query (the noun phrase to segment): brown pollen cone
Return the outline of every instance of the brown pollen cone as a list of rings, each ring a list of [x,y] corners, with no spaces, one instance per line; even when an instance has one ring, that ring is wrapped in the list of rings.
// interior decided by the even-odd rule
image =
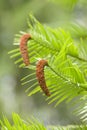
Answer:
[[[25,34],[21,37],[20,42],[20,50],[23,60],[23,61],[27,67],[30,63],[28,53],[27,43],[30,38],[31,40],[31,35],[29,34]]]
[[[36,74],[38,81],[39,84],[44,93],[48,96],[50,96],[51,95],[46,85],[46,83],[44,75],[44,67],[47,66],[48,66],[48,62],[45,60],[42,60],[38,61],[38,62],[36,66]]]

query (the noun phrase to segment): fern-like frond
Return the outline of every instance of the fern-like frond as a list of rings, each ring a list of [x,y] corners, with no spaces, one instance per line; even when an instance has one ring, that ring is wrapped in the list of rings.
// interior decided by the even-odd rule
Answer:
[[[29,52],[28,52],[30,60],[30,65],[25,68],[34,70],[30,74],[26,76],[21,80],[23,86],[27,87],[26,90],[29,96],[36,93],[40,91],[41,89],[38,83],[38,80],[36,76],[36,64],[39,59],[46,59],[48,62],[48,66],[44,67],[44,72],[45,80],[51,94],[52,95],[46,98],[49,102],[49,104],[55,102],[55,106],[64,101],[69,102],[73,101],[73,99],[78,98],[78,105],[82,99],[83,102],[85,100],[83,100],[87,93],[87,66],[86,68],[87,60],[87,45],[82,42],[84,41],[80,40],[81,44],[78,44],[75,39],[72,39],[71,35],[67,30],[67,32],[63,29],[57,28],[59,29],[54,29],[47,26],[45,26],[39,23],[34,17],[30,15],[29,28],[29,34],[31,34],[31,40],[28,41],[28,48]],[[20,44],[20,38],[22,34],[26,34],[22,31],[20,34],[16,36],[15,42],[14,45],[17,45],[17,48],[12,51],[8,52],[11,54],[11,58],[16,58],[16,59],[15,63],[20,65],[18,66],[22,67],[25,66],[23,62],[23,60],[20,54],[19,46]],[[84,120],[87,120],[86,116],[84,116]],[[83,111],[83,108],[79,109]],[[78,110],[79,114],[81,112]],[[84,113],[85,115],[86,111],[82,113]]]
[[[61,49],[64,44],[67,43],[67,47],[69,45],[67,53],[68,54],[72,56],[74,56],[78,57],[78,50],[76,46],[74,44],[71,36],[69,32],[67,30],[67,32],[64,30],[60,28],[54,29],[49,27],[45,25],[44,26],[37,21],[31,14],[30,16],[30,20],[28,24],[29,24],[31,35],[32,33],[33,38],[36,43],[37,45],[37,43],[40,44],[41,47],[42,45],[49,49],[51,51],[50,53],[54,52],[53,54],[57,53],[58,55],[58,53]],[[73,52],[72,50],[73,48]]]
[[[81,37],[83,40],[87,40],[86,37],[87,39],[87,28],[86,27],[81,25],[77,23],[78,24],[73,23],[71,24],[70,25],[70,29],[71,35],[75,38],[79,40]]]
[[[67,56],[67,52],[68,48],[66,43],[62,48],[61,50],[58,54],[58,56],[54,56],[49,59],[48,64],[49,64],[48,67],[45,67],[45,77],[46,83],[48,87],[50,92],[51,92],[51,96],[46,98],[50,105],[50,103],[54,103],[55,101],[55,106],[56,106],[62,102],[64,101],[68,103],[69,102],[78,97],[78,104],[77,102],[78,106],[82,96],[83,97],[85,96],[81,93],[84,92],[85,92],[86,95],[87,89],[87,83],[86,78],[83,72],[80,67],[72,62]],[[36,78],[34,79],[35,75],[36,75],[35,71],[35,67],[34,69],[34,73],[30,74],[22,79],[22,82],[26,82],[24,84],[28,83],[29,81],[29,84],[32,80],[35,80],[32,85],[28,85],[28,88],[26,90],[29,94],[27,95],[31,96],[31,95],[36,93],[40,91],[40,87],[38,86],[38,82]],[[33,74],[33,78],[31,81],[31,77]],[[86,120],[86,115],[85,118],[84,116],[85,120]],[[79,113],[80,115],[80,111],[78,111]],[[81,106],[83,105],[81,104],[80,104]],[[74,105],[75,107],[75,104]]]
[[[2,129],[5,130],[47,130],[46,127],[34,118],[31,120],[30,118],[28,121],[24,121],[24,120],[20,118],[18,114],[13,113],[12,117],[13,121],[13,124],[10,123],[6,117],[3,117],[3,121],[0,120],[0,124]]]
[[[49,125],[51,126],[46,126],[38,120],[33,117],[28,119],[27,121],[23,120],[18,114],[14,113],[12,115],[13,122],[11,124],[10,122],[7,118],[7,117],[4,116],[2,121],[1,119],[0,122],[1,130],[86,130],[87,128],[87,126],[83,124],[84,125],[75,125],[61,126],[53,126]]]
[[[79,51],[75,44],[74,43],[71,36],[69,32],[67,32],[64,30],[60,28],[56,29],[51,28],[45,25],[46,26],[44,26],[37,21],[34,17],[30,15],[30,19],[29,24],[28,22],[30,28],[29,29],[29,33],[30,33],[32,38],[28,42],[28,46],[30,61],[31,63],[36,62],[36,58],[34,57],[41,58],[39,57],[43,58],[50,57],[53,55],[58,55],[58,53],[59,53],[61,49],[64,44],[67,44],[68,48],[67,55],[69,55],[80,60],[85,60],[84,58],[82,59],[79,56]],[[24,66],[22,56],[21,58],[19,46],[20,44],[20,39],[23,34],[24,34],[26,33],[21,31],[20,34],[16,35],[14,42],[14,45],[18,46],[16,50],[15,48],[14,50],[9,52],[10,56],[11,54],[11,58],[13,58],[18,59],[15,62],[15,64],[19,64],[20,67]]]
[[[79,57],[83,59],[87,59],[87,28],[84,26],[77,24],[73,23],[69,25],[71,26],[68,27],[68,29],[71,34],[71,35],[73,38],[75,42],[76,45],[77,43],[79,50]]]
[[[87,92],[80,92],[83,93],[81,94],[85,96],[81,97],[80,96],[80,100],[78,100],[78,97],[76,101],[75,100],[73,106],[77,109],[74,110],[74,114],[77,114],[82,121],[86,123],[87,123]],[[85,93],[85,94],[84,95],[84,93]],[[78,103],[77,104],[77,102],[78,102]]]

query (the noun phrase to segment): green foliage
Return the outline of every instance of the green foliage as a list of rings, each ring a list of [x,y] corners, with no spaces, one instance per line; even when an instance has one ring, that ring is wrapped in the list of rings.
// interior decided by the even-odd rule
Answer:
[[[69,11],[71,6],[71,9],[73,7],[75,6],[73,5],[77,5],[75,4],[79,1],[77,0],[69,0],[71,1],[67,0],[61,0],[63,1],[57,0],[48,0],[54,2],[55,3],[59,3],[57,4],[61,5],[62,8],[62,6],[66,8],[68,7]]]
[[[39,123],[40,122],[35,119],[29,120],[31,119],[27,120],[29,121],[27,122],[20,118],[18,114],[13,113],[12,117],[13,119],[13,124],[10,123],[6,117],[3,117],[3,121],[0,121],[1,126],[2,130],[46,130],[46,128],[43,124]]]
[[[58,106],[61,102],[65,101],[66,103],[73,102],[74,106],[77,105],[77,109],[75,112],[80,115],[83,121],[87,121],[87,116],[84,114],[87,113],[86,107],[87,102],[86,97],[87,99],[87,66],[87,50],[86,52],[87,47],[86,42],[85,44],[83,37],[78,43],[78,40],[74,39],[70,30],[65,30],[61,28],[57,28],[55,29],[47,26],[40,23],[31,15],[30,14],[28,24],[30,29],[26,32],[32,34],[31,35],[32,39],[28,41],[28,44],[29,56],[31,64],[27,67],[25,67],[24,62],[23,64],[23,59],[21,58],[19,46],[20,42],[20,38],[25,32],[20,32],[20,34],[16,35],[15,42],[14,40],[14,45],[18,46],[17,48],[9,52],[10,55],[11,53],[11,58],[16,58],[15,64],[19,64],[19,67],[22,67],[33,70],[32,71],[32,73],[26,76],[21,80],[23,85],[31,84],[33,85],[28,85],[28,88],[26,89],[26,93],[27,91],[29,96],[30,96],[42,90],[39,87],[35,72],[36,68],[36,64],[39,59],[44,59],[48,60],[48,67],[45,68],[45,79],[48,87],[51,93],[51,96],[46,98],[46,100],[50,103],[48,104],[53,103],[55,102],[55,106]],[[78,29],[80,33],[81,29],[78,26],[74,28],[77,32]],[[71,107],[73,106],[72,104]]]
[[[1,130],[76,130],[74,129],[78,130],[82,130],[85,129],[83,130],[87,129],[87,126],[85,125],[80,125],[82,126],[76,125],[75,126],[71,125],[66,127],[67,126],[60,127],[62,126],[46,126],[34,118],[34,117],[30,119],[28,119],[28,121],[23,120],[18,114],[14,113],[12,115],[13,122],[11,124],[9,121],[6,117],[3,117],[3,121],[0,120],[0,122]]]

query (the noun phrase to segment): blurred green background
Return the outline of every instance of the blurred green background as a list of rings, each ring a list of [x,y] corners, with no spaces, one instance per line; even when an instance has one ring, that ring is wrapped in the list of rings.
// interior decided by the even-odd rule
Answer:
[[[13,48],[13,45],[14,35],[18,33],[22,30],[22,31],[26,31],[28,27],[27,24],[27,20],[29,13],[33,13],[33,14],[41,23],[46,24],[53,27],[60,27],[66,26],[71,22],[75,22],[80,24],[84,26],[86,26],[87,20],[87,14],[86,16],[87,8],[87,0],[62,0],[62,2],[59,1],[61,0],[54,0],[57,2],[51,2],[47,0],[0,0],[0,118],[2,118],[2,114],[7,115],[8,118],[12,118],[11,117],[12,112],[16,112],[26,119],[29,117],[33,116],[43,121],[47,124],[51,124],[53,125],[57,124],[64,125],[71,124],[78,120],[79,123],[79,118],[77,118],[71,114],[71,109],[64,103],[60,104],[57,108],[54,108],[53,103],[52,105],[48,105],[46,101],[44,95],[43,97],[41,92],[31,97],[28,97],[26,93],[24,92],[25,88],[21,86],[20,79],[30,72],[25,69],[21,69],[16,65],[14,65],[14,61],[9,57],[8,52],[9,51]]]

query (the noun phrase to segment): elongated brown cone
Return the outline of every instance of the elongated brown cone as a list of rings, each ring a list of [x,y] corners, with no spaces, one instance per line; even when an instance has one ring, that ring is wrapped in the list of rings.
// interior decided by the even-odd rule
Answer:
[[[36,74],[38,81],[39,84],[44,93],[48,96],[50,96],[51,95],[46,85],[46,83],[44,75],[44,67],[48,65],[48,62],[45,60],[41,60],[37,63],[36,68]]]
[[[20,42],[20,50],[23,60],[23,61],[27,67],[30,63],[28,53],[27,43],[30,38],[31,40],[31,35],[29,34],[25,34],[21,37]]]

